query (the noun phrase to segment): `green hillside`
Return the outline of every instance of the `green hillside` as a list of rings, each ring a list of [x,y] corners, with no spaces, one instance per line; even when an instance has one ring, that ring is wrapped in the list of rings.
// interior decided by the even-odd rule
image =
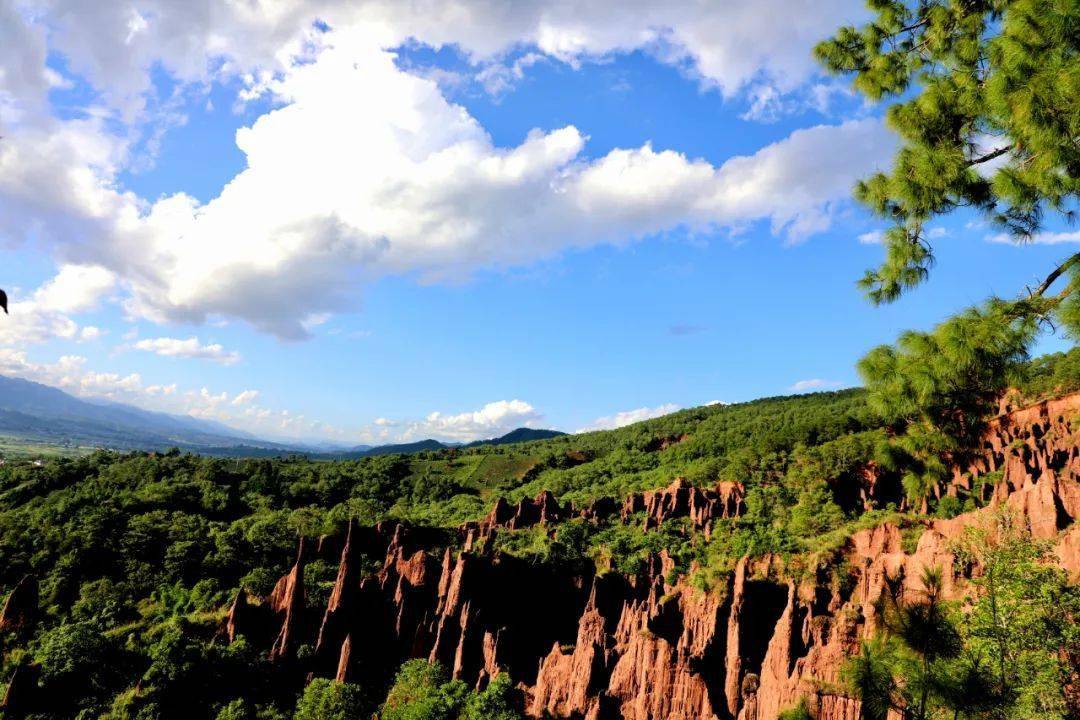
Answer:
[[[691,581],[706,589],[741,556],[773,552],[828,565],[830,555],[854,529],[893,519],[912,543],[920,533],[919,517],[889,505],[866,512],[837,493],[845,478],[869,461],[888,464],[887,428],[870,412],[864,391],[850,390],[686,410],[617,430],[562,436],[520,444],[483,446],[329,462],[304,459],[234,459],[187,454],[98,451],[82,457],[7,461],[0,469],[0,584],[7,591],[28,573],[39,580],[43,616],[32,631],[5,632],[2,678],[30,659],[42,666],[47,682],[64,689],[62,717],[174,717],[162,708],[179,697],[201,717],[212,717],[239,693],[268,701],[266,718],[281,717],[273,689],[266,687],[265,656],[241,643],[215,643],[227,605],[240,587],[264,596],[291,563],[299,533],[311,537],[342,530],[351,518],[367,525],[390,517],[445,529],[484,516],[498,496],[514,500],[548,489],[579,507],[604,496],[620,499],[636,491],[666,486],[676,475],[703,486],[730,479],[746,486],[746,514],[718,522],[708,540],[678,520],[646,533],[640,523],[564,521],[550,534],[542,528],[500,533],[495,541],[504,551],[542,561],[573,565],[587,562],[632,573],[649,554],[666,548],[682,573],[699,566]],[[1026,391],[1030,395],[1080,388],[1076,351],[1034,362]],[[327,599],[337,567],[317,560],[306,569],[305,582],[313,604]],[[976,496],[929,503],[929,513],[947,517],[980,504]]]

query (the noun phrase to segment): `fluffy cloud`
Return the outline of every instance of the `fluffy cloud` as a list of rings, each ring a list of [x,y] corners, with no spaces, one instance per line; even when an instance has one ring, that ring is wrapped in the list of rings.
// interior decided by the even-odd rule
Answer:
[[[151,352],[161,356],[191,359],[206,359],[225,365],[231,365],[237,363],[240,359],[239,353],[232,351],[228,351],[221,345],[216,343],[204,344],[195,336],[185,339],[163,337],[139,340],[132,345],[136,349]]]
[[[673,413],[681,409],[678,404],[668,403],[654,407],[643,407],[614,414],[609,416],[600,417],[577,432],[587,432],[599,430],[608,430],[623,427],[635,423]]]
[[[245,390],[237,394],[232,401],[232,404],[237,406],[244,405],[251,403],[258,398],[260,393],[257,390]]]
[[[708,81],[729,92],[764,74],[779,87],[800,83],[809,71],[804,46],[834,25],[850,3],[814,4],[813,23],[775,23],[759,3],[675,3],[658,10],[643,2],[637,13],[604,5],[551,2],[492,7],[463,0],[433,8],[412,3],[361,3],[346,10],[334,4],[287,2],[256,12],[241,4],[139,2],[92,12],[84,3],[55,1],[40,9],[53,28],[49,41],[104,93],[102,100],[130,113],[149,87],[145,72],[156,62],[183,81],[209,80],[221,72],[251,72],[251,93],[268,93],[280,106],[236,134],[248,165],[208,204],[179,193],[151,203],[118,189],[117,174],[128,163],[129,141],[106,131],[107,120],[92,112],[85,119],[13,123],[0,146],[0,234],[16,238],[38,233],[75,263],[101,265],[123,279],[128,313],[155,321],[203,322],[209,314],[240,318],[281,337],[305,337],[313,320],[355,304],[357,283],[391,273],[433,280],[462,277],[479,268],[523,265],[570,248],[625,242],[682,226],[707,231],[736,231],[761,220],[792,242],[829,227],[834,206],[847,198],[853,178],[871,171],[891,153],[893,139],[876,120],[804,129],[749,156],[732,158],[718,166],[647,145],[586,160],[584,134],[573,126],[532,133],[517,147],[500,148],[464,109],[447,101],[434,81],[407,74],[384,49],[409,37],[433,44],[455,43],[480,60],[523,42],[568,63],[645,46],[670,60],[689,63]],[[336,29],[323,33],[309,29],[316,15]],[[27,93],[45,81],[35,77],[13,92]],[[37,37],[38,25],[22,17],[27,37]]]
[[[99,266],[63,265],[53,278],[45,282],[24,300],[13,300],[10,304],[10,313],[0,325],[0,345],[14,348],[46,342],[55,338],[77,341],[89,341],[97,339],[103,332],[96,326],[81,327],[70,315],[90,310],[96,307],[103,295],[113,288],[116,276]]]
[[[1074,231],[1070,232],[1043,232],[1035,234],[1030,240],[1024,241],[1036,244],[1056,245],[1057,244],[1080,243],[1080,231]],[[1018,243],[1017,239],[1011,235],[1003,233],[986,237],[987,242],[1002,244],[1010,244],[1014,245]]]
[[[839,381],[817,378],[800,380],[792,384],[788,390],[798,393],[809,392],[823,390],[831,390],[843,387],[845,384]]]
[[[404,429],[398,436],[399,440],[406,441],[427,438],[433,438],[464,442],[500,436],[520,427],[535,427],[544,416],[527,402],[515,399],[489,402],[479,410],[448,415],[438,412],[432,412],[421,421],[407,423]],[[390,425],[381,417],[376,423],[382,427]]]
[[[58,387],[76,395],[108,398],[119,401],[130,397],[143,389],[141,377],[136,373],[126,375],[96,372],[85,368],[86,358],[73,355],[66,355],[51,363],[37,363],[30,360],[24,351],[0,347],[0,374],[14,376]]]
[[[43,310],[65,313],[73,313],[85,311],[93,308],[104,294],[113,288],[116,281],[114,274],[101,266],[88,266],[66,265],[61,267],[57,275],[39,288],[35,294],[35,302]]]
[[[364,27],[386,48],[411,40],[435,46],[456,45],[483,71],[509,50],[524,46],[572,65],[642,48],[663,61],[675,64],[729,95],[751,84],[791,90],[816,73],[811,46],[842,23],[861,19],[866,13],[858,0],[735,0],[702,4],[699,0],[629,1],[524,0],[509,3],[486,0],[452,0],[436,3],[420,0],[364,0],[346,3],[335,0],[290,0],[252,5],[221,0],[193,3],[152,0],[105,4],[68,0],[2,0],[10,37],[2,36],[17,58],[44,58],[43,25],[49,26],[52,48],[68,57],[71,68],[105,91],[107,101],[129,113],[139,111],[151,86],[150,71],[156,64],[185,82],[205,82],[224,75],[250,76],[255,82],[287,64],[289,54],[305,49],[312,40],[316,20],[335,28]],[[49,81],[33,61],[10,84],[38,89]],[[40,20],[24,32],[15,31],[28,17]],[[777,20],[798,17],[798,22]]]

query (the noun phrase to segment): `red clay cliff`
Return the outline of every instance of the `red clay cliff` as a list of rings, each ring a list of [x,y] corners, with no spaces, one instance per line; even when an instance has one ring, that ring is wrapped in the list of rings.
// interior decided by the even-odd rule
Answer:
[[[268,644],[270,656],[280,663],[293,663],[299,644],[315,647],[309,675],[388,683],[397,664],[410,657],[440,661],[468,685],[482,688],[495,673],[506,672],[524,693],[526,714],[592,720],[771,720],[804,697],[817,720],[857,720],[859,705],[839,688],[841,663],[877,625],[874,606],[887,578],[900,577],[914,591],[923,567],[941,567],[947,595],[959,597],[973,569],[956,564],[950,545],[968,527],[990,524],[998,507],[1004,506],[1037,537],[1053,542],[1062,565],[1075,577],[1080,574],[1080,449],[1071,422],[1080,412],[1080,393],[1001,415],[990,424],[982,453],[961,468],[939,494],[973,488],[984,475],[997,480],[986,488],[986,507],[948,520],[925,520],[916,549],[905,552],[900,529],[888,523],[852,535],[841,550],[852,570],[851,582],[839,584],[824,576],[796,583],[786,572],[780,557],[743,558],[725,580],[706,593],[675,577],[672,560],[661,553],[636,575],[536,565],[498,552],[473,551],[475,541],[503,530],[550,525],[570,517],[592,519],[646,517],[646,530],[672,518],[687,518],[694,527],[707,533],[714,521],[743,513],[743,487],[729,482],[703,490],[678,479],[665,489],[630,496],[621,507],[607,500],[577,511],[546,492],[513,505],[500,500],[485,520],[462,528],[465,551],[435,551],[425,530],[387,522],[373,528],[351,527],[344,538],[319,542],[318,556],[338,555],[338,577],[325,610],[307,609],[303,591],[304,543],[293,568],[260,605],[238,596],[228,617],[228,637],[245,634]],[[360,572],[360,553],[379,552],[384,558],[381,569],[371,575]],[[874,503],[875,469],[867,468],[863,502]]]

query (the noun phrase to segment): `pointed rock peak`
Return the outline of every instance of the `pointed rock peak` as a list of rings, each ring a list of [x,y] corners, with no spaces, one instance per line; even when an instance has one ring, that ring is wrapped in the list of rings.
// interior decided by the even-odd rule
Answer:
[[[5,601],[3,607],[0,611],[0,631],[17,631],[26,628],[35,621],[38,613],[39,594],[37,579],[28,573],[16,585]]]
[[[677,475],[667,489],[669,492],[692,487],[685,477]]]
[[[238,635],[245,634],[250,607],[246,591],[241,587],[230,606],[226,620],[225,633],[230,643],[234,641]]]
[[[349,682],[351,679],[351,657],[352,649],[351,634],[347,634],[342,644],[335,679],[339,682]]]

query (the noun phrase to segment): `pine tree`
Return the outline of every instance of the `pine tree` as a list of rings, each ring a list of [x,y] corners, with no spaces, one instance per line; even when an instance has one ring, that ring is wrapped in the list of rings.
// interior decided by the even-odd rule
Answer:
[[[893,670],[895,659],[890,645],[881,638],[863,641],[859,654],[851,656],[844,665],[842,675],[847,685],[860,701],[860,711],[859,720],[887,720],[890,710],[897,706],[896,694],[897,690]]]
[[[862,27],[844,27],[814,49],[817,57],[828,70],[852,77],[856,90],[873,101],[890,100],[885,120],[902,140],[891,168],[856,183],[855,197],[891,226],[884,234],[885,258],[879,267],[868,271],[859,283],[873,304],[890,303],[926,279],[934,263],[934,248],[927,226],[930,221],[960,208],[970,208],[1021,243],[1031,240],[1053,218],[1072,221],[1080,188],[1080,0],[866,0],[874,18]],[[877,348],[861,361],[860,370],[878,410],[902,427],[920,426],[921,436],[901,447],[916,467],[906,484],[914,500],[934,483],[936,468],[924,468],[945,449],[968,446],[996,399],[1016,378],[1040,330],[1062,328],[1075,339],[1080,338],[1080,252],[1063,259],[1037,286],[1022,289],[1014,299],[991,298],[982,306],[949,319],[930,332],[906,333],[896,345]]]
[[[858,183],[855,196],[878,215],[894,224],[886,234],[886,259],[879,268],[868,272],[861,283],[875,303],[891,301],[926,278],[934,260],[932,244],[925,230],[927,221],[961,207],[971,207],[1022,241],[1040,231],[1049,212],[1071,220],[1080,183],[1080,4],[1077,0],[919,0],[916,4],[894,0],[867,0],[876,17],[862,28],[846,27],[814,49],[818,59],[831,71],[854,75],[854,88],[872,100],[905,97],[888,108],[887,122],[903,141],[890,172],[876,174]],[[1076,280],[1057,295],[1046,295],[1059,278],[1080,264],[1080,252],[1065,259],[1031,294],[1025,312],[1047,317],[1060,311],[1065,301],[1075,295]]]

